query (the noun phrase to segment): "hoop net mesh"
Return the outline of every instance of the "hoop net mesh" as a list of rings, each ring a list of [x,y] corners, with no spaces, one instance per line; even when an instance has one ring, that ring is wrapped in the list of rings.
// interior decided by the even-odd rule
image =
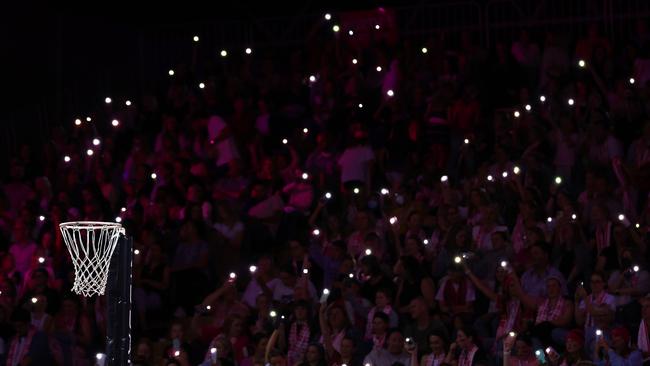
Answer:
[[[124,234],[124,229],[120,224],[109,222],[87,222],[69,222],[60,224],[60,228],[64,241],[71,256],[75,273],[75,278],[72,291],[83,296],[103,295],[106,287],[110,262],[111,257],[116,247],[120,234]]]

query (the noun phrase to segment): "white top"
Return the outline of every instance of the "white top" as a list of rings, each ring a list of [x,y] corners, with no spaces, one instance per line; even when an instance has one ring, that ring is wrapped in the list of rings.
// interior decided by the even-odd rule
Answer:
[[[341,180],[343,183],[351,181],[356,181],[367,182],[369,177],[367,176],[369,164],[375,159],[374,154],[371,148],[367,145],[357,146],[347,148],[343,153],[338,160],[338,163],[341,168]]]
[[[214,142],[217,144],[218,155],[216,165],[221,166],[227,164],[232,160],[239,158],[239,156],[236,145],[232,137],[229,137],[218,142]],[[210,141],[215,140],[227,126],[225,122],[221,117],[214,115],[209,118],[208,125],[208,134]]]
[[[252,279],[248,284],[246,288],[242,297],[242,301],[250,307],[255,309],[256,305],[256,300],[259,295],[263,292],[261,287],[257,280],[258,279]],[[266,287],[272,292],[274,292],[275,288],[281,281],[275,277],[266,283]]]

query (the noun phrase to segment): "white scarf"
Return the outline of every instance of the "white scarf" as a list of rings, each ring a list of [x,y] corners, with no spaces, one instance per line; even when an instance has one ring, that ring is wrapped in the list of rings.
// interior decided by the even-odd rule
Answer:
[[[650,341],[648,337],[648,334],[647,327],[645,322],[642,318],[639,328],[637,341],[637,345],[638,349],[642,351],[643,353],[647,353],[650,352]]]
[[[474,356],[478,349],[477,345],[473,345],[472,349],[468,352],[465,350],[462,351],[460,357],[459,356],[458,366],[470,366],[472,365]]]

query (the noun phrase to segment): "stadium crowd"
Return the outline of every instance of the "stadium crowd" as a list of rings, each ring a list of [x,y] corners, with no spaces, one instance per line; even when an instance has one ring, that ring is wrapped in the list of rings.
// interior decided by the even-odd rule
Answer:
[[[133,365],[307,366],[576,365],[641,365],[650,355],[650,280],[648,254],[650,219],[650,33],[641,21],[627,40],[609,40],[591,25],[582,36],[522,31],[517,39],[482,48],[471,33],[437,35],[420,43],[407,38],[358,47],[337,37],[300,49],[262,51],[175,65],[173,75],[161,75],[160,88],[124,103],[116,99],[89,114],[56,126],[46,147],[26,144],[12,157],[0,191],[0,353],[2,365],[91,365],[105,344],[105,297],[84,298],[70,292],[75,274],[58,226],[64,221],[120,221],[135,241],[134,268]]]

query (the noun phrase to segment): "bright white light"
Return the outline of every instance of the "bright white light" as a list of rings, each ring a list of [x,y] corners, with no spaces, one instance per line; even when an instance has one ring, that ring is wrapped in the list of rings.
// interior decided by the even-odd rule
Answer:
[[[89,122],[93,121],[92,120],[91,117],[86,117],[86,121]]]
[[[397,222],[397,218],[394,216],[390,218],[389,221],[391,225],[393,225]]]
[[[194,36],[193,39],[194,42],[199,42],[199,37],[198,36]]]
[[[578,61],[578,63],[579,67],[584,68],[586,66],[586,62],[585,61],[581,59],[581,60]]]
[[[602,336],[602,331],[599,329],[597,329],[596,332],[596,336]]]
[[[424,46],[421,50],[422,53],[425,54],[428,52],[428,49],[425,47]]]
[[[119,216],[118,215],[115,219],[115,222],[120,223],[122,222],[122,218]]]
[[[562,178],[560,176],[556,176],[554,180],[556,182],[554,183],[558,185],[562,183]]]
[[[113,127],[114,126],[115,127],[119,126],[119,121],[117,119],[113,119],[111,123]]]
[[[329,289],[325,288],[323,291],[324,296],[325,295],[329,295],[330,293]]]
[[[126,100],[125,103],[126,106],[131,106],[132,102],[130,100]]]
[[[358,106],[359,109],[362,109],[363,108],[363,104],[361,103],[359,103]]]
[[[553,221],[552,217],[547,217],[547,222],[550,223]]]
[[[546,101],[546,97],[544,95],[540,95],[540,96],[539,98],[540,102],[544,103]]]
[[[88,149],[86,152],[86,153],[88,156],[92,156],[94,153],[95,152],[91,149]]]
[[[44,221],[45,220],[45,216],[41,215],[39,217],[39,221]]]
[[[205,87],[205,85],[202,81],[200,84],[199,82],[199,87],[200,89],[204,89]]]
[[[359,61],[355,58],[353,58],[352,61],[353,64],[357,64],[358,62]]]
[[[635,79],[634,78],[630,78],[629,81],[630,84],[634,84],[635,83]]]
[[[339,32],[340,28],[338,25],[334,25],[332,28],[333,31],[335,32]]]
[[[32,297],[31,300],[32,303],[34,304],[38,302],[38,299],[36,297]]]
[[[97,353],[96,355],[96,359],[98,360],[102,360],[104,356],[102,353]]]
[[[638,272],[640,269],[641,268],[637,265],[635,265],[634,267],[633,265],[633,270],[634,272]]]
[[[112,100],[110,97],[106,97],[105,99],[105,103],[108,104],[109,104],[113,101]]]
[[[382,71],[382,67],[381,66],[377,66],[376,69],[377,72],[381,72]]]
[[[43,257],[39,257],[38,260],[39,263],[42,264],[45,262],[45,258]]]
[[[206,308],[206,310],[210,311],[211,309],[211,305],[207,305]]]
[[[546,353],[549,353],[550,355],[551,351],[551,349],[552,348],[548,347],[545,349]]]
[[[66,155],[65,157],[64,155],[64,162],[68,163],[68,162],[72,161],[71,160],[70,156]]]
[[[491,182],[492,180],[493,182],[493,176],[492,175],[488,175],[487,178],[487,180]]]
[[[618,220],[621,221],[622,221],[626,218],[625,217],[623,214],[619,214],[618,216]]]
[[[282,144],[286,145],[288,142],[289,141],[285,138],[283,139],[282,140]]]
[[[303,132],[304,134],[308,134],[309,130],[308,128],[303,128]]]
[[[215,354],[217,352],[217,348],[214,348],[214,347],[210,349],[211,354]]]
[[[516,337],[516,333],[514,331],[510,331],[512,332],[509,332],[509,336],[513,338]]]
[[[454,262],[457,264],[461,263],[462,259],[460,256],[456,256],[454,259]]]
[[[308,274],[309,272],[310,271],[306,268],[305,268],[302,270],[303,274]]]
[[[255,273],[257,271],[257,267],[255,265],[251,265],[249,268],[250,273]]]
[[[353,191],[354,194],[359,194],[360,190],[359,188],[354,188]]]
[[[157,174],[155,173],[151,173],[151,179],[155,180],[156,178],[157,180]]]
[[[569,98],[567,102],[569,104],[567,105],[573,106],[574,104],[574,99],[570,98]]]
[[[391,89],[390,89],[386,92],[387,96],[392,97],[394,96],[394,91]]]
[[[638,223],[636,223],[635,226],[637,229],[640,228],[640,224]]]
[[[314,229],[312,232],[314,236],[319,236],[320,234],[320,230],[318,229]]]
[[[325,198],[327,199],[331,199],[332,195],[330,192],[326,192],[325,194]]]
[[[236,278],[236,274],[233,272],[232,271],[229,275],[230,280],[231,279],[235,279]]]
[[[140,254],[140,250],[139,249],[135,249],[134,252],[135,255],[139,255]]]
[[[354,31],[353,30],[349,30],[348,33],[351,37],[352,36],[354,35]]]
[[[466,138],[464,140],[464,144],[469,144],[470,142],[470,140]]]
[[[423,242],[424,245],[428,245],[429,244],[429,240],[428,239],[424,239]]]
[[[309,77],[309,81],[313,83],[314,82],[316,81],[316,77],[314,75],[310,75]]]
[[[222,57],[226,57],[228,53],[227,52],[225,49],[220,51],[220,56]]]
[[[515,118],[519,118],[520,116],[520,112],[518,111],[514,111],[513,115],[514,115]]]
[[[374,28],[377,30],[379,30],[381,28],[379,24],[376,24]]]
[[[272,311],[271,310],[269,314],[271,317],[275,317],[277,316],[277,312],[273,310]]]
[[[331,20],[332,17],[330,13],[326,13],[324,16],[325,19],[327,20]]]
[[[526,104],[525,106],[525,110],[527,111],[531,111],[532,108],[530,104]]]
[[[443,182],[443,183],[448,181],[448,177],[447,175],[443,175],[442,177],[441,175],[440,181]]]
[[[386,188],[382,188],[380,191],[381,195],[387,195],[389,194],[389,190]]]
[[[571,216],[572,220],[576,220],[577,219],[577,215],[576,214],[572,214]]]
[[[536,350],[535,352],[536,356],[539,356],[537,357],[541,356],[542,353],[541,350]]]
[[[507,178],[508,176],[508,172],[504,171],[503,173],[502,171],[502,176],[503,178]]]
[[[95,147],[96,146],[100,145],[100,140],[98,138],[94,138],[92,141],[92,143]]]
[[[249,47],[248,47],[245,49],[245,53],[249,55],[252,53],[252,49]]]
[[[173,76],[175,73],[173,69],[170,69],[168,72],[169,76]]]
[[[126,212],[127,208],[126,210],[126,207],[121,207],[121,212]]]
[[[354,278],[354,274],[353,273],[349,273],[348,276],[351,280],[352,279]]]
[[[504,268],[507,267],[508,264],[507,261],[501,261],[500,265]]]
[[[517,175],[520,173],[520,168],[518,166],[514,166],[513,171],[514,174]]]
[[[179,352],[178,350],[174,352],[174,356],[177,357],[181,356],[180,355],[180,350]]]
[[[372,255],[372,250],[370,249],[366,249],[364,253],[365,253],[366,256],[368,256]]]
[[[79,119],[75,119],[75,120],[74,122],[76,126],[78,126],[82,124],[82,121]]]
[[[303,180],[307,180],[309,177],[308,173],[302,173],[301,177],[302,177]]]

